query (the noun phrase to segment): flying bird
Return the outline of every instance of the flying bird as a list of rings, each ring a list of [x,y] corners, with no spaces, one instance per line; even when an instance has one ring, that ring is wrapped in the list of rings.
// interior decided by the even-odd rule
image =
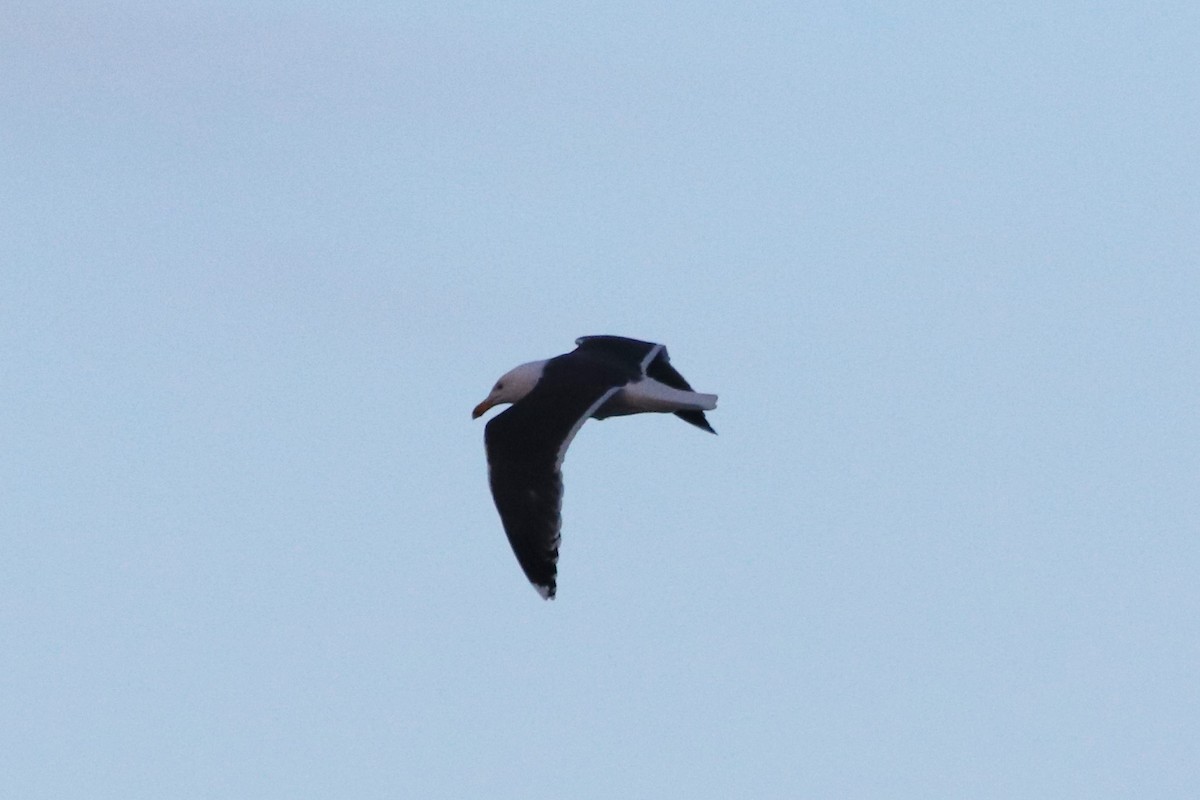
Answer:
[[[484,430],[491,492],[510,544],[524,573],[544,599],[554,599],[560,538],[562,492],[561,465],[568,446],[586,420],[648,412],[670,413],[708,432],[715,433],[703,411],[715,409],[718,395],[697,393],[669,362],[666,347],[661,344],[614,336],[587,336],[576,339],[576,350],[553,358],[522,364],[503,375],[482,402],[473,409],[472,418],[478,418],[494,406],[510,402],[512,406],[490,420]]]

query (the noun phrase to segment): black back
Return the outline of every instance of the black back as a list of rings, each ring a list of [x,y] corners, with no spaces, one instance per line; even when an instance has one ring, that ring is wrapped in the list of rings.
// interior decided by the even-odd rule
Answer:
[[[583,336],[576,340],[577,346],[576,353],[585,352],[591,359],[610,361],[624,369],[632,380],[638,380],[643,376],[639,365],[657,344],[640,340],[608,335]],[[644,375],[671,387],[686,391],[693,391],[692,387],[670,363],[667,348],[663,346],[646,367]],[[675,416],[708,432],[715,433],[702,410],[684,410],[675,412]]]

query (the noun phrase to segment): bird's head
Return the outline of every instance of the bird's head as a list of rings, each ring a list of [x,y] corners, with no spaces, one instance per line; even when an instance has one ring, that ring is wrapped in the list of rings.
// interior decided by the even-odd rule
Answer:
[[[523,364],[504,374],[496,383],[487,397],[473,409],[472,418],[477,418],[496,405],[517,402],[530,393],[541,377],[544,367],[547,362],[543,360]]]

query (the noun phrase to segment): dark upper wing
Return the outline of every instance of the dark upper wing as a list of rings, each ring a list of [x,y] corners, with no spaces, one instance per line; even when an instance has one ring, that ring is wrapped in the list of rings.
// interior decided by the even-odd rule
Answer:
[[[638,380],[644,375],[642,364],[657,349],[662,353],[666,349],[656,343],[609,335],[582,336],[576,340],[577,347],[572,355],[581,358],[585,358],[593,363],[604,364],[611,369],[618,370],[629,380]]]
[[[485,433],[490,485],[495,503],[514,553],[526,575],[544,597],[553,599],[556,589],[556,566],[560,539],[562,487],[560,467],[563,456],[574,435],[594,410],[616,390],[610,376],[590,370],[582,374],[569,362],[556,364],[555,359],[548,363],[541,380],[530,394],[487,423]]]
[[[561,474],[550,465],[489,457],[489,479],[493,497],[511,547],[526,576],[544,598],[553,598],[555,594],[558,551],[560,541],[562,484]]]
[[[670,365],[667,350],[664,346],[655,356],[647,367],[646,376],[673,388],[688,391],[693,391],[691,386],[675,368]],[[715,434],[715,431],[708,422],[703,411],[697,410],[674,411],[676,416],[689,423]]]
[[[629,338],[607,335],[582,336],[576,340],[577,348],[575,352],[597,362],[604,362],[624,371],[630,380],[640,380],[643,374],[670,387],[686,391],[693,391],[691,387],[681,374],[670,365],[667,349],[664,345]],[[702,429],[715,434],[703,411],[697,410],[685,410],[673,412],[679,418]],[[643,370],[642,363],[650,359]]]

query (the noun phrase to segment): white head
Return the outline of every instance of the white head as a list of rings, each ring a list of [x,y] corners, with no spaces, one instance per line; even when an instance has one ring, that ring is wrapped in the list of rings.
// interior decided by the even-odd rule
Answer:
[[[496,405],[517,402],[529,394],[542,376],[546,360],[523,364],[509,371],[498,380],[485,400],[475,407],[472,413],[472,418],[477,418]]]

